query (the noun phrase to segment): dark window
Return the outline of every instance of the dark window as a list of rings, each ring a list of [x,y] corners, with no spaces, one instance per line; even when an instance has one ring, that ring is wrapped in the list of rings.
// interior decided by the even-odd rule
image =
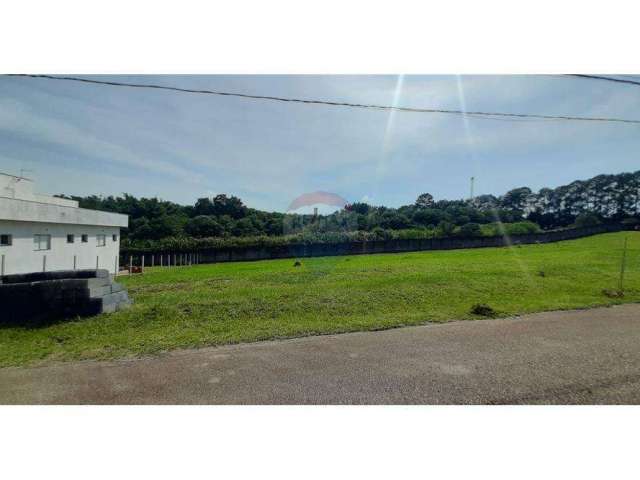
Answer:
[[[11,246],[12,244],[12,236],[8,234],[1,234],[0,237],[0,246]]]
[[[115,243],[118,239],[118,235],[117,234],[113,234],[112,237],[112,239]]]
[[[83,234],[82,233],[81,238],[82,243],[87,243],[88,241],[88,236],[87,234]]]
[[[67,237],[67,243],[74,243],[75,238],[74,234],[68,234]]]

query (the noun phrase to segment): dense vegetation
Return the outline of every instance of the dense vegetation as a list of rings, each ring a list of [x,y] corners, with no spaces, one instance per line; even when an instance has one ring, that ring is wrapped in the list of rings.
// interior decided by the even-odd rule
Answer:
[[[123,233],[123,248],[187,248],[279,244],[293,242],[333,242],[353,240],[374,240],[396,238],[425,238],[456,235],[471,236],[500,234],[503,227],[510,234],[529,233],[544,229],[595,225],[605,221],[636,221],[640,208],[640,171],[615,175],[601,175],[586,181],[579,181],[553,189],[545,188],[536,193],[526,187],[516,188],[499,197],[483,195],[470,200],[435,200],[428,192],[419,196],[414,204],[393,208],[354,203],[331,215],[321,216],[288,214],[262,211],[247,207],[240,198],[223,194],[197,200],[194,205],[184,206],[154,198],[138,198],[125,193],[122,197],[67,197],[79,200],[81,207],[129,214],[131,227]]]
[[[210,264],[171,268],[149,268],[145,274],[121,278],[135,302],[130,310],[33,329],[16,327],[0,329],[0,366],[21,365],[43,360],[67,360],[85,358],[109,358],[152,353],[175,348],[214,345],[317,334],[379,329],[451,320],[481,318],[475,305],[487,305],[496,317],[548,310],[571,309],[640,301],[640,232],[621,232],[557,243],[517,247],[423,252],[389,255],[364,255],[305,259],[296,267],[293,260]],[[628,237],[627,266],[622,296],[604,295],[603,290],[618,289],[624,237]]]

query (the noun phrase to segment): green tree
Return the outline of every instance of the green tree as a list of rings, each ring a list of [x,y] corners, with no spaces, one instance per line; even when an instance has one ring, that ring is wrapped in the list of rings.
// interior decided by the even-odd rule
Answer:
[[[353,212],[364,215],[368,214],[371,209],[371,206],[366,203],[360,202],[356,202],[345,206],[345,210],[351,212]]]
[[[200,215],[189,220],[185,226],[185,232],[190,235],[197,238],[221,236],[224,230],[220,224],[216,221],[214,217],[205,215]]]
[[[441,210],[430,208],[422,208],[414,212],[412,218],[413,222],[419,225],[427,226],[432,225],[436,225],[444,219],[445,214]]]
[[[213,203],[210,198],[200,198],[195,202],[194,209],[194,214],[197,216],[202,216],[213,215],[215,212]]]
[[[237,220],[234,224],[231,231],[233,235],[238,236],[254,236],[260,233],[253,223],[251,218],[248,217]]]
[[[239,219],[243,217],[247,214],[247,208],[243,203],[240,198],[233,196],[228,196],[224,194],[219,194],[214,197],[213,202],[213,210],[214,214],[219,216],[224,215],[228,215],[235,219]]]
[[[501,203],[504,208],[511,210],[517,210],[521,211],[524,210],[525,204],[527,199],[532,193],[531,189],[527,187],[521,187],[508,191],[501,199]]]
[[[431,194],[427,193],[423,193],[417,197],[415,204],[417,207],[424,208],[431,208],[434,204],[434,198]]]

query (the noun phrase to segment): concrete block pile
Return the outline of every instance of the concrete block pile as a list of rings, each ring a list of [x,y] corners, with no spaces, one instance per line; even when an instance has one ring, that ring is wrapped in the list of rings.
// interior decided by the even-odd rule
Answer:
[[[89,316],[117,311],[130,305],[131,301],[121,284],[113,282],[108,270],[70,270],[0,276],[0,325],[32,325],[45,324],[69,318]]]

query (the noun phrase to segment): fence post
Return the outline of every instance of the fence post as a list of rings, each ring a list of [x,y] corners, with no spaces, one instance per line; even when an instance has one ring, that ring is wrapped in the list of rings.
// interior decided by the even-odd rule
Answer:
[[[132,272],[132,262],[133,262],[132,260],[133,256],[131,255],[130,254],[129,269],[129,273],[131,276]]]
[[[99,256],[96,256],[96,270],[100,269],[99,268]]]
[[[141,273],[144,273],[145,261],[145,255],[142,255],[141,258]]]
[[[115,277],[118,273],[118,268],[119,256],[117,255],[115,255],[114,270],[114,275]]]
[[[1,257],[0,274],[2,276],[4,276],[5,270],[5,256],[3,253]]]
[[[164,266],[163,265],[163,256],[161,253],[159,257],[160,263],[160,267]]]
[[[151,267],[154,267],[155,265],[155,254],[151,254]]]
[[[76,270],[77,268],[77,255],[74,255],[73,260],[73,269]]]

